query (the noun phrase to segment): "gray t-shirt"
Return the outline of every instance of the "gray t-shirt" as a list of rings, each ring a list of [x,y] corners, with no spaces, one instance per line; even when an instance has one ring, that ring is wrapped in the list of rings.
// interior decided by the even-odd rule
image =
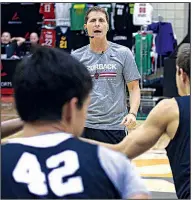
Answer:
[[[85,65],[89,71],[91,75],[94,84],[93,89],[91,93],[91,101],[90,105],[88,109],[88,116],[86,122],[86,127],[90,128],[106,130],[124,130],[124,126],[121,126],[120,124],[123,118],[127,113],[126,90],[126,83],[142,78],[139,73],[132,53],[129,48],[120,45],[115,43],[109,42],[109,47],[104,53],[100,54],[95,53],[90,49],[89,45],[83,47],[72,52],[72,55]]]

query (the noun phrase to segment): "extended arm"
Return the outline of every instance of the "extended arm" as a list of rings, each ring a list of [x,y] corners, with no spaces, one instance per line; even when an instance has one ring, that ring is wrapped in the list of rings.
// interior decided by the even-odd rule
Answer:
[[[25,38],[19,37],[15,37],[11,39],[12,41],[15,40],[17,41],[17,45],[20,46],[26,41]]]
[[[163,134],[167,134],[171,140],[172,139],[173,139],[176,133],[179,123],[179,111],[178,106],[175,100],[173,99],[165,99],[155,106],[148,116],[144,123],[136,129],[131,131],[120,143],[115,145],[111,144],[104,143],[91,140],[83,139],[84,140],[94,144],[98,144],[114,150],[119,151],[127,155],[131,159],[143,153],[153,147]]]
[[[23,127],[23,123],[20,118],[15,118],[17,119],[13,119],[1,122],[1,139],[2,139],[16,133],[16,132],[20,131]]]

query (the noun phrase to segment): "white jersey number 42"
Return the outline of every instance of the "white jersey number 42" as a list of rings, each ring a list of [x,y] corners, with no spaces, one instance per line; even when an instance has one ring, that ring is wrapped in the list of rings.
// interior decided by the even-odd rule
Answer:
[[[70,150],[68,150],[53,156],[49,157],[46,161],[46,165],[49,169],[53,169],[48,175],[48,179],[49,185],[51,189],[55,195],[61,197],[67,195],[79,193],[83,192],[84,190],[82,179],[80,176],[76,176],[68,178],[66,182],[63,182],[63,178],[67,176],[72,175],[80,168],[77,153]],[[46,178],[45,174],[41,171],[41,167],[37,157],[33,154],[25,152],[20,158],[13,172],[13,177],[16,182],[22,183],[26,183],[30,192],[37,195],[48,195],[48,187],[46,183]],[[58,167],[63,161],[64,166]]]

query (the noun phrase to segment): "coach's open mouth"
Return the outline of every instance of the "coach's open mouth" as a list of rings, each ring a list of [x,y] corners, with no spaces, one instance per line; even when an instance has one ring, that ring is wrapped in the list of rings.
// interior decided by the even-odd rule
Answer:
[[[103,31],[97,30],[95,30],[94,33],[101,33]]]

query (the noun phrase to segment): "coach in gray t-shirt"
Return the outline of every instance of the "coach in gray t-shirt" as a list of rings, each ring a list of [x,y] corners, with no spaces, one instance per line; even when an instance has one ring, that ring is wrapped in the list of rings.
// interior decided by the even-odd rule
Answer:
[[[109,21],[107,12],[103,8],[97,7],[91,7],[86,14],[84,27],[88,34],[90,39],[90,44],[74,51],[72,55],[84,64],[90,72],[93,82],[93,89],[91,95],[91,102],[88,111],[88,116],[86,122],[85,129],[83,137],[109,143],[119,143],[125,136],[125,125],[129,128],[133,127],[136,123],[136,117],[140,102],[140,98],[139,79],[141,78],[132,54],[129,48],[107,41],[106,34],[107,34]],[[126,98],[126,83],[130,93],[130,111],[128,114]]]

